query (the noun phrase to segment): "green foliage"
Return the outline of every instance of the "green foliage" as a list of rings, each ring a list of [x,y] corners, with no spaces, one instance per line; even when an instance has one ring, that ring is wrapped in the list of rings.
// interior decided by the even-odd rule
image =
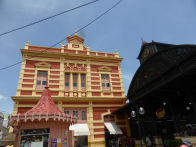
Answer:
[[[166,146],[167,147],[178,147],[183,143],[181,139],[166,139],[164,142],[164,143]]]

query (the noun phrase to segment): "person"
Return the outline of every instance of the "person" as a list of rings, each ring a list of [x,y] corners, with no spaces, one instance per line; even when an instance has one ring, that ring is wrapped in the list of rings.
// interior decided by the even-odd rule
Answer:
[[[122,137],[118,136],[116,138],[116,147],[121,147],[121,138]]]
[[[126,135],[125,141],[125,145],[126,147],[130,147],[129,143],[129,139]]]
[[[152,142],[149,136],[147,136],[146,139],[146,146],[148,147],[152,147]]]
[[[131,138],[130,136],[129,142],[129,146],[131,147],[135,147],[135,142],[134,138]]]
[[[182,147],[193,147],[191,142],[186,140],[186,141],[183,142],[183,145],[179,146]]]

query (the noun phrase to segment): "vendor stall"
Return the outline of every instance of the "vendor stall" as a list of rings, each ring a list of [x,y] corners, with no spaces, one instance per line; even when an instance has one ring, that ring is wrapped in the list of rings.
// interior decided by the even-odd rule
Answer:
[[[10,123],[10,124],[14,129],[16,133],[16,142],[15,146],[19,147],[46,147],[50,146],[55,147],[67,147],[72,146],[72,133],[69,129],[70,124],[74,124],[76,122],[77,118],[68,115],[61,112],[52,99],[50,94],[50,90],[46,87],[42,94],[42,95],[40,99],[36,105],[31,109],[25,113],[21,114],[17,114],[16,116],[11,116]]]

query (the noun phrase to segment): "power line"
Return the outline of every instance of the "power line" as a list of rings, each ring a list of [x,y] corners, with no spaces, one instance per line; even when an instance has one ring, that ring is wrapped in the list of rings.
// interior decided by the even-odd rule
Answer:
[[[107,13],[114,8],[123,1],[121,0],[119,0],[119,1],[106,11],[94,19],[89,23],[77,30],[76,32],[79,32],[87,27],[96,21]],[[60,41],[52,45],[51,47],[54,47],[60,43],[66,40],[66,38],[65,38]],[[75,34],[73,32],[73,34],[71,36]]]
[[[110,11],[122,2],[122,0],[119,0],[118,2],[113,5],[113,6],[103,13],[91,21],[90,22],[79,29],[77,29],[79,30],[75,32],[80,32],[82,30],[86,28],[93,23],[99,19]],[[35,56],[45,52],[48,48],[46,48],[46,49],[37,54],[35,54],[35,55],[28,58],[29,59],[24,59],[20,61],[10,65],[6,66],[2,68],[0,68],[0,71],[3,70],[13,67],[23,62],[24,61],[32,58],[35,57]],[[65,38],[61,40],[49,47],[54,47],[60,43],[66,40],[66,38]],[[71,36],[75,34],[73,33],[72,33]]]
[[[56,14],[45,18],[39,20],[23,26],[16,28],[0,34],[0,36],[2,36],[18,30],[20,30],[33,25],[41,22],[44,21],[48,20],[55,17],[66,13],[80,8],[94,3],[100,0],[94,0],[94,1],[86,3],[76,7],[72,8],[68,10],[66,10],[62,12]]]

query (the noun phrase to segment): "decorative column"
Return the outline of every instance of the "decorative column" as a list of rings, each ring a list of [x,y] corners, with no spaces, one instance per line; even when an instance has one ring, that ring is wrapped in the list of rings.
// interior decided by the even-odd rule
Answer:
[[[32,96],[36,96],[36,92],[37,80],[37,75],[38,71],[37,67],[35,67],[34,80],[33,84],[34,82],[33,87]]]
[[[26,57],[23,56],[23,61],[21,66],[21,70],[19,78],[18,86],[17,89],[16,96],[20,96],[20,94],[22,86],[23,79],[25,66],[26,64]]]
[[[78,97],[81,97],[81,74],[79,72],[78,77],[78,82],[77,80],[78,86]]]
[[[64,53],[64,44],[61,44],[61,53]]]
[[[87,83],[86,87],[87,91],[87,97],[91,97],[91,79],[90,68],[90,64],[88,60],[87,65],[87,70],[86,79]]]
[[[61,58],[60,62],[61,60],[60,65],[60,75],[59,88],[59,96],[63,97],[64,96],[65,82],[65,77],[64,68],[64,64],[63,60],[65,59]]]
[[[122,75],[121,66],[119,62],[118,68],[120,80],[121,88],[122,96],[125,97],[124,87],[123,84]]]
[[[15,101],[12,114],[13,116],[17,115],[18,110],[18,106],[19,102],[17,101]]]
[[[70,73],[69,87],[70,97],[73,97],[73,73]]]
[[[89,127],[90,135],[88,137],[88,146],[91,147],[92,145],[90,144],[94,141],[94,137],[93,122],[93,111],[92,102],[89,102],[89,107],[87,109],[87,122]]]

